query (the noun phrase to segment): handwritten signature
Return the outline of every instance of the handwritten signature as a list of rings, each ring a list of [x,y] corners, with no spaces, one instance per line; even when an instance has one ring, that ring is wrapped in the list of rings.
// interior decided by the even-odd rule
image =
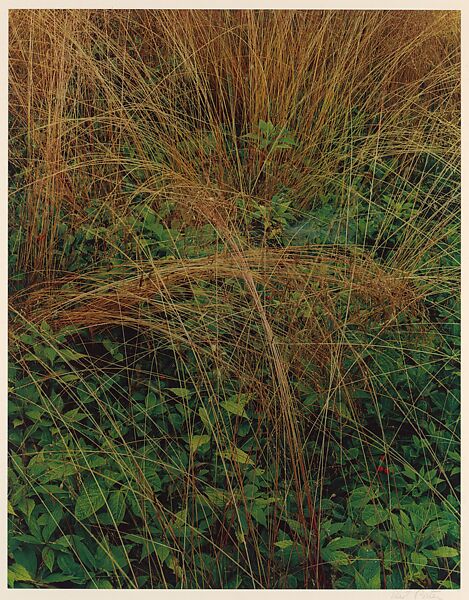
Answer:
[[[442,596],[437,591],[429,590],[401,590],[399,591],[393,591],[391,595],[391,600],[410,600],[412,597],[412,600],[442,600]]]

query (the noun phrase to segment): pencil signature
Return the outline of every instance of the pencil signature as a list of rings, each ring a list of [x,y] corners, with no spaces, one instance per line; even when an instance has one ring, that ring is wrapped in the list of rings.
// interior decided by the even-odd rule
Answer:
[[[437,591],[431,590],[394,590],[391,595],[391,600],[442,600],[442,596]]]

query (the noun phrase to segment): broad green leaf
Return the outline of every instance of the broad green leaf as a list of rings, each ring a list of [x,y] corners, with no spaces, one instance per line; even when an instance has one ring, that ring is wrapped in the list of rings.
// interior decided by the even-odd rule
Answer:
[[[411,554],[411,558],[412,566],[416,571],[420,570],[426,566],[427,564],[427,557],[424,555],[420,553],[416,552],[412,552]]]
[[[87,414],[83,413],[77,408],[76,408],[67,412],[63,415],[63,419],[68,423],[72,423],[81,421],[82,420],[88,416]]]
[[[49,324],[44,320],[41,323],[41,330],[45,332],[47,334],[52,334],[52,330]]]
[[[338,538],[328,543],[327,548],[330,550],[334,550],[347,548],[351,548],[357,546],[361,543],[361,540],[355,538],[345,537]]]
[[[74,536],[74,549],[80,562],[84,564],[88,568],[93,569],[95,560],[93,555],[90,551],[86,544],[82,542],[78,536]]]
[[[438,583],[440,586],[446,589],[458,589],[461,587],[460,586],[449,579],[445,579],[447,580],[439,580]]]
[[[389,515],[389,511],[381,506],[372,505],[368,505],[363,509],[362,516],[363,520],[365,524],[371,526],[375,526],[382,523],[388,519]]]
[[[210,416],[210,414],[205,407],[200,407],[198,412],[200,419],[201,417],[202,422],[207,430],[207,431],[211,432],[213,428]]]
[[[252,516],[257,522],[265,527],[267,526],[267,522],[266,515],[264,507],[260,506],[255,501],[252,506],[248,509],[249,511]]]
[[[358,589],[381,589],[381,564],[374,550],[370,548],[360,548],[355,565],[355,582]]]
[[[232,447],[230,451],[224,451],[219,454],[225,458],[230,459],[242,464],[247,464],[254,465],[254,461],[250,458],[248,454],[242,450],[236,447]]]
[[[17,516],[10,501],[8,501],[8,514],[10,514],[16,516]]]
[[[441,547],[434,550],[428,550],[429,553],[438,558],[453,558],[459,555],[459,551],[457,549],[446,546],[441,546]]]
[[[367,486],[361,486],[354,489],[351,494],[348,501],[351,508],[363,508],[372,500],[377,498],[380,494],[376,493],[376,491]]]
[[[126,504],[125,502],[126,498],[126,494],[120,490],[111,492],[108,502],[109,511],[112,516],[112,523],[118,524],[122,523],[125,514]]]
[[[220,402],[220,404],[226,411],[230,413],[238,416],[247,417],[247,415],[244,409],[247,402],[246,398],[242,396],[237,398],[235,397],[231,399]]]
[[[325,562],[333,564],[335,566],[342,564],[347,564],[351,562],[351,558],[347,554],[341,550],[330,550],[324,549],[321,554],[322,558]]]
[[[391,524],[390,535],[391,539],[397,540],[409,546],[415,547],[416,532],[413,532],[410,528],[403,525],[401,519],[397,514],[391,513]]]
[[[8,576],[9,580],[16,581],[32,581],[34,580],[32,576],[22,564],[15,563],[8,568]]]
[[[54,365],[53,364],[58,354],[57,353],[53,348],[47,346],[46,348],[45,346],[43,352],[46,358],[47,358],[50,365]]]
[[[54,573],[42,578],[42,582],[47,583],[60,583],[64,582],[68,583],[79,580],[77,579],[79,578],[69,573]]]
[[[114,589],[114,587],[111,582],[107,579],[102,579],[100,578],[95,581],[88,584],[87,588],[92,589]]]
[[[52,573],[55,558],[55,554],[53,550],[49,546],[45,546],[42,551],[42,558],[45,565],[49,570]]]
[[[155,551],[160,561],[164,562],[168,557],[171,551],[171,548],[165,545],[159,543],[155,543],[154,546]]]
[[[33,548],[27,546],[23,549],[15,551],[14,557],[17,563],[25,568],[33,579],[35,577],[37,569],[37,559],[36,554]]]
[[[57,504],[52,508],[51,514],[47,514],[47,521],[42,530],[42,535],[45,542],[48,542],[52,534],[58,526],[63,515],[63,510],[61,504]]]
[[[195,453],[199,447],[210,442],[211,436],[209,435],[193,435],[190,440],[190,449],[192,453]]]
[[[79,520],[86,519],[95,513],[106,503],[107,491],[97,484],[97,483],[93,481],[85,485],[84,484],[75,504],[75,517]]]

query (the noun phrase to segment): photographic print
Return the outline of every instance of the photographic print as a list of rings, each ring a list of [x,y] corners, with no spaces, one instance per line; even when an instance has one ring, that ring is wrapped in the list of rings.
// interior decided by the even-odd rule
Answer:
[[[307,10],[15,9],[9,11],[8,268],[8,584],[9,588],[58,589],[444,590],[460,588],[460,294],[461,130],[460,11],[424,10]]]

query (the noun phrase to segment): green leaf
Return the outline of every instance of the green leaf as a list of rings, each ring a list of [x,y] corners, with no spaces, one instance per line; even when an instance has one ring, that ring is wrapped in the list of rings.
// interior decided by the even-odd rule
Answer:
[[[364,509],[362,513],[362,518],[365,524],[371,526],[375,526],[382,523],[388,519],[389,515],[389,511],[381,506],[367,505]]]
[[[40,327],[42,331],[49,335],[52,334],[52,330],[49,324],[44,320],[43,320]]]
[[[438,583],[441,587],[448,589],[459,589],[459,585],[455,583],[449,579],[445,579],[447,580],[439,580]]]
[[[16,516],[17,516],[10,501],[8,501],[8,514],[10,514]]]
[[[154,546],[155,551],[157,555],[161,562],[164,562],[168,557],[171,551],[171,548],[165,545],[159,543],[155,543]]]
[[[28,521],[35,507],[35,501],[30,498],[25,498],[18,502],[18,509],[27,517]]]
[[[321,554],[322,558],[325,562],[333,564],[335,566],[351,563],[351,559],[346,553],[341,550],[328,550],[326,547]]]
[[[415,546],[416,533],[411,530],[408,526],[404,526],[401,521],[398,515],[391,513],[391,520],[392,526],[390,531],[390,535],[391,539],[397,540],[409,546]]]
[[[8,568],[8,579],[14,581],[29,581],[34,581],[32,576],[22,564],[15,563]]]
[[[74,361],[79,360],[85,358],[87,358],[87,355],[83,354],[67,348],[68,349],[61,349],[59,353],[60,358],[61,358],[66,361]]]
[[[88,416],[87,414],[83,413],[77,408],[75,408],[65,413],[62,418],[68,423],[72,423],[81,421],[82,420]]]
[[[334,550],[347,548],[351,548],[359,545],[363,541],[358,539],[349,537],[342,537],[336,539],[329,542],[327,546],[330,550]]]
[[[250,458],[248,454],[242,450],[236,447],[232,447],[230,451],[224,451],[219,454],[225,458],[230,459],[242,464],[247,464],[254,465],[254,461]]]
[[[193,435],[190,440],[190,449],[192,453],[195,453],[199,447],[210,442],[211,436],[209,435]]]
[[[211,432],[213,428],[211,420],[211,415],[205,407],[200,407],[198,412],[199,416],[207,431]]]
[[[429,553],[438,558],[453,558],[459,555],[459,551],[457,549],[446,546],[441,547],[434,550],[428,550]]]
[[[255,501],[251,507],[250,507],[249,511],[252,516],[257,522],[265,527],[267,526],[267,522],[266,515],[264,507],[260,506]]]
[[[45,546],[42,551],[42,558],[45,565],[49,570],[51,572],[52,572],[55,559],[55,554],[53,550],[49,547]]]
[[[32,547],[26,547],[22,550],[17,550],[14,555],[16,562],[25,568],[33,579],[35,577],[37,569],[37,559],[35,551]]]
[[[49,347],[44,347],[43,352],[45,356],[50,364],[52,366],[57,356],[57,353],[53,348]]]
[[[286,549],[292,546],[295,543],[291,540],[282,540],[275,543],[275,546],[279,547],[281,549]]]
[[[47,583],[56,583],[61,582],[59,583],[65,582],[69,583],[78,579],[79,578],[68,573],[54,573],[42,578],[42,582]]]
[[[411,554],[411,558],[412,566],[416,571],[419,571],[427,565],[427,557],[424,555],[420,553],[416,552],[412,552]]]
[[[94,570],[95,563],[93,555],[85,544],[81,540],[78,536],[74,536],[74,548],[78,558],[80,562],[81,562],[87,567]]]
[[[98,580],[94,582],[90,582],[87,586],[88,589],[114,589],[112,583],[107,579],[98,579]]]
[[[238,416],[247,417],[247,415],[244,409],[247,402],[246,398],[241,396],[236,399],[232,399],[220,402],[220,404],[226,411],[230,413]]]
[[[94,514],[98,510],[106,503],[107,493],[100,485],[93,481],[83,486],[80,494],[76,500],[75,509],[75,516],[79,521],[87,518]]]
[[[118,524],[122,523],[125,514],[126,506],[126,494],[120,490],[111,492],[108,503],[110,515],[112,515],[113,523]]]
[[[349,499],[349,504],[351,508],[362,508],[366,505],[372,500],[377,498],[381,494],[377,494],[376,491],[367,486],[361,486],[354,489],[351,493]]]
[[[357,567],[355,570],[355,582],[358,589],[381,589],[381,564],[375,552],[370,548],[361,548],[358,553],[357,563]]]
[[[52,508],[51,514],[47,514],[47,521],[42,530],[42,535],[45,542],[48,542],[52,534],[58,526],[63,515],[63,510],[60,504],[58,504]]]

